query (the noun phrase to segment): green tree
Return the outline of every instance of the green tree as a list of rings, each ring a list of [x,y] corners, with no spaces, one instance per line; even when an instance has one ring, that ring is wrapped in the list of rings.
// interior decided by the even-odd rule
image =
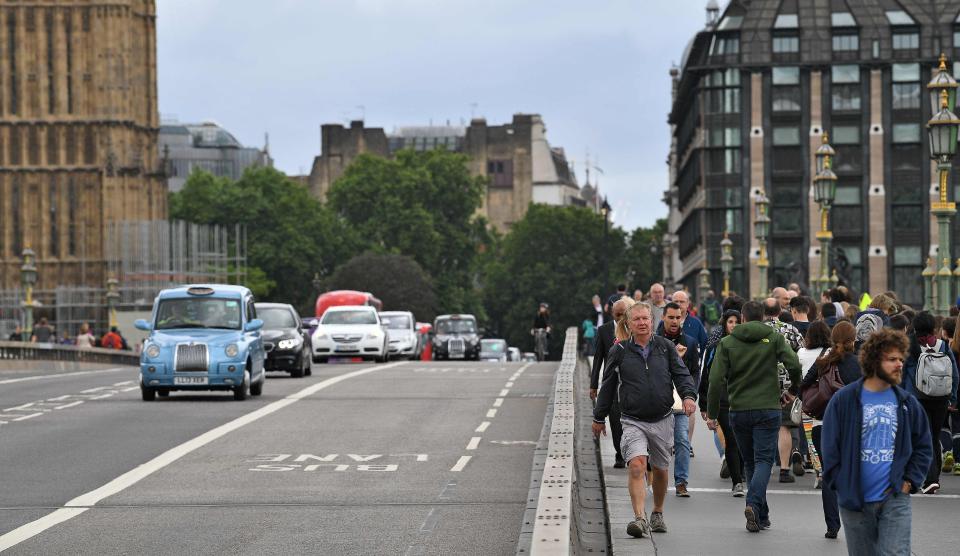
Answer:
[[[651,285],[662,280],[662,251],[659,247],[655,253],[651,252],[651,245],[659,245],[661,239],[667,230],[667,220],[662,218],[657,220],[652,227],[640,227],[631,232],[627,248],[624,253],[624,263],[627,269],[626,273],[631,289],[640,289],[647,294]]]
[[[248,169],[238,181],[215,177],[207,172],[195,171],[188,179],[183,189],[170,197],[170,218],[205,224],[232,224],[239,222],[247,226],[247,256],[249,284],[264,300],[291,303],[310,316],[315,296],[311,283],[315,272],[327,273],[359,251],[361,243],[354,232],[341,219],[325,208],[300,185],[288,179],[283,173],[271,168]]]
[[[486,225],[476,214],[481,205],[487,178],[471,176],[467,169],[467,156],[439,149],[424,152],[400,151],[393,160],[366,154],[359,156],[333,185],[328,195],[328,206],[350,224],[371,249],[389,253],[410,255],[432,278],[441,310],[482,313],[482,307],[474,286],[477,270],[477,255],[481,245],[490,240]],[[373,292],[380,297],[387,292]]]
[[[490,256],[484,258],[487,262],[483,284],[483,297],[489,318],[487,327],[492,333],[503,337],[523,351],[532,351],[532,338],[530,332],[539,302],[550,303],[552,335],[549,352],[555,359],[561,355],[566,327],[579,325],[589,315],[591,297],[595,294],[607,295],[602,291],[604,255],[609,256],[610,276],[623,275],[625,268],[623,253],[626,246],[626,234],[619,228],[609,229],[604,250],[604,223],[601,217],[589,209],[577,207],[559,207],[533,204],[524,218],[516,223]]]
[[[402,310],[411,311],[418,320],[430,322],[436,317],[437,299],[430,278],[415,260],[408,256],[367,252],[351,259],[337,268],[327,284],[330,289],[351,289],[374,292],[382,301],[384,310]]]

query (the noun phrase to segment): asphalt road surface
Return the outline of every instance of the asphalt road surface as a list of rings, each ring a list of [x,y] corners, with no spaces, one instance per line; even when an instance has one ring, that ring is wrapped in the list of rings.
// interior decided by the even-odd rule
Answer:
[[[261,396],[237,403],[229,393],[173,393],[169,399],[148,403],[140,401],[136,370],[129,367],[47,373],[0,371],[0,549],[12,554],[252,554],[275,553],[356,554],[514,554],[528,493],[531,465],[558,363],[405,362],[401,363],[315,365],[312,378],[294,379],[272,373]]]

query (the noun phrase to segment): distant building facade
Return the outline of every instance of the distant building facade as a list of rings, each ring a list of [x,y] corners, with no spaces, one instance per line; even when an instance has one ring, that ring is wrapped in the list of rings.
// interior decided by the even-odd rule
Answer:
[[[359,154],[366,153],[387,157],[402,149],[426,150],[441,147],[468,155],[470,172],[474,175],[488,176],[490,180],[480,212],[497,228],[504,231],[523,216],[531,202],[556,205],[587,205],[563,149],[552,148],[546,138],[546,129],[541,117],[535,114],[516,114],[508,125],[490,126],[483,118],[473,119],[468,126],[432,126],[399,128],[388,134],[381,128],[366,128],[362,121],[353,121],[348,128],[337,124],[322,125],[322,154],[315,158],[308,182],[311,192],[320,199],[324,199],[331,186]]]
[[[226,177],[234,180],[239,179],[246,168],[253,167],[272,167],[273,163],[266,145],[263,149],[252,147],[245,147],[228,131],[214,122],[205,122],[198,124],[186,124],[170,122],[162,124],[159,131],[159,155],[162,159],[166,172],[169,191],[174,192],[181,190],[187,179],[194,169],[201,169],[220,177]]]
[[[735,244],[731,289],[744,296],[753,294],[758,282],[758,244],[754,235],[755,197],[761,186],[770,200],[772,224],[769,242],[769,284],[806,283],[819,262],[818,211],[810,182],[815,168],[814,153],[825,130],[837,152],[833,169],[839,177],[836,199],[831,216],[835,250],[830,256],[842,279],[858,291],[881,292],[892,288],[912,306],[922,306],[922,272],[928,255],[936,255],[938,238],[928,209],[939,193],[924,126],[932,113],[926,89],[941,50],[953,61],[960,59],[960,1],[923,2],[912,0],[825,0],[813,3],[794,0],[732,0],[722,13],[711,1],[706,28],[694,36],[684,54],[681,67],[673,71],[673,103],[671,111],[670,185],[664,200],[670,208],[664,275],[696,292],[697,274],[706,262],[715,289],[721,287],[720,242],[726,230]],[[960,229],[955,218],[954,238]]]
[[[15,288],[20,282],[21,252],[28,247],[36,253],[40,289],[50,289],[62,284],[102,286],[106,280],[104,260],[105,228],[114,221],[167,219],[166,189],[157,153],[156,9],[154,0],[100,0],[48,2],[27,0],[0,4],[0,256],[0,288]]]

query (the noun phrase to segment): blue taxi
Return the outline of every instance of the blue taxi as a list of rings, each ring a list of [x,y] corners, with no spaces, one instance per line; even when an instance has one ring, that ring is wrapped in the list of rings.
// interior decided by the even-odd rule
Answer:
[[[140,364],[140,385],[143,401],[153,401],[157,396],[166,397],[172,390],[231,390],[236,400],[245,400],[248,393],[256,396],[262,393],[266,375],[264,368],[265,354],[261,332],[263,321],[257,318],[253,294],[242,286],[204,284],[179,287],[161,291],[155,301],[150,321],[137,320],[136,328],[151,332],[143,345]]]

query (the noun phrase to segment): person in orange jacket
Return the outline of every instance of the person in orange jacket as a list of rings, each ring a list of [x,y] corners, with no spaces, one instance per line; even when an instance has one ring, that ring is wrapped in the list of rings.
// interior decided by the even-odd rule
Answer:
[[[123,350],[123,341],[118,331],[117,327],[111,327],[109,332],[104,335],[101,340],[101,347],[108,349]]]

